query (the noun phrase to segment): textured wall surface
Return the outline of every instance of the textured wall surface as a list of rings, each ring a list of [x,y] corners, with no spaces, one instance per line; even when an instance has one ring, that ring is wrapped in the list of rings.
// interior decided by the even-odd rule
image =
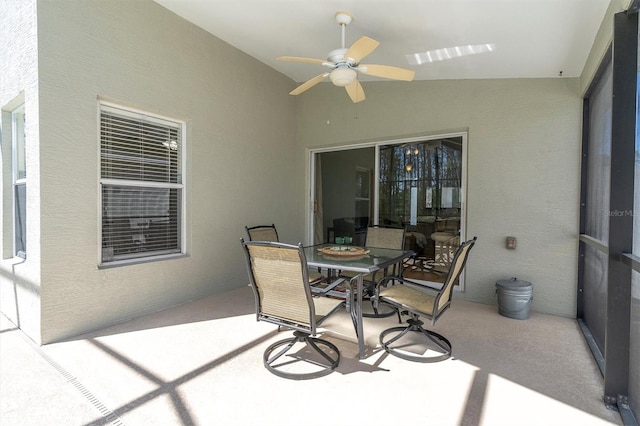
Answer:
[[[290,80],[151,1],[118,2],[91,0],[66,0],[61,2],[43,1],[38,3],[40,55],[42,216],[42,339],[45,343],[172,306],[194,298],[248,284],[247,271],[240,244],[245,224],[276,223],[283,238],[296,238],[296,223],[302,219],[294,198],[274,198],[275,194],[298,193],[299,179],[290,164],[297,160],[294,101],[288,94],[293,84]],[[97,114],[99,98],[186,121],[186,211],[187,255],[183,258],[98,270],[99,249],[98,230],[99,164]]]
[[[8,0],[0,2],[0,106],[2,110],[2,147],[0,151],[2,172],[1,207],[2,241],[0,261],[0,310],[27,333],[35,342],[40,342],[40,293],[41,289],[40,272],[40,243],[39,232],[40,226],[39,143],[39,125],[38,68],[36,0]],[[27,214],[27,259],[13,258],[13,216],[12,175],[11,164],[12,160],[11,111],[24,103],[26,122],[27,202],[29,210]]]
[[[581,101],[578,91],[578,79],[559,79],[424,81],[405,83],[370,82],[363,84],[368,100],[353,105],[341,89],[324,83],[299,97],[298,121],[300,142],[308,148],[375,140],[391,140],[419,134],[434,134],[468,130],[466,237],[478,236],[478,242],[468,261],[464,299],[495,304],[495,280],[514,277],[534,283],[533,310],[570,317],[576,314],[576,288],[581,116]],[[506,250],[505,236],[518,237],[517,250]]]
[[[149,0],[122,2],[91,0],[40,1],[12,0],[0,2],[0,102],[5,114],[17,101],[24,100],[27,118],[28,216],[28,260],[16,262],[7,252],[6,178],[7,150],[3,145],[3,251],[0,263],[0,308],[38,342],[50,342],[175,305],[184,301],[246,284],[248,280],[239,241],[247,224],[276,223],[282,241],[305,241],[308,200],[309,149],[456,131],[468,131],[467,236],[477,235],[480,240],[469,261],[464,298],[495,304],[495,280],[512,276],[534,282],[534,310],[571,317],[575,316],[576,259],[578,219],[579,155],[582,93],[610,37],[610,24],[604,22],[581,79],[444,81],[402,83],[364,82],[368,100],[352,105],[343,90],[324,83],[296,98],[287,95],[295,83]],[[98,270],[99,247],[97,99],[102,99],[187,121],[186,219],[188,256],[177,259]],[[517,251],[504,249],[504,236],[518,237]],[[629,0],[612,0],[611,11]]]

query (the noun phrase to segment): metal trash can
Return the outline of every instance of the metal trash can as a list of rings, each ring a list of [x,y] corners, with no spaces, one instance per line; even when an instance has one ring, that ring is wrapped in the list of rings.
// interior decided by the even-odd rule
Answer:
[[[504,316],[515,319],[528,319],[533,298],[532,295],[533,287],[532,283],[512,277],[511,279],[500,280],[496,281],[496,292],[498,301],[499,313]]]

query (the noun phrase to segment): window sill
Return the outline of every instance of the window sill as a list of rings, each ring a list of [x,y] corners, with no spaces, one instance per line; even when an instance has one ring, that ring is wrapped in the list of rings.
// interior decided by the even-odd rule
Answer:
[[[140,258],[123,260],[113,261],[105,263],[101,263],[97,265],[98,269],[109,269],[119,267],[149,263],[170,260],[176,259],[185,258],[189,257],[189,255],[184,253],[174,254],[162,255],[144,258]]]
[[[8,265],[15,266],[17,265],[26,263],[26,257],[24,258],[20,256],[14,256],[3,259],[2,258],[2,262]]]

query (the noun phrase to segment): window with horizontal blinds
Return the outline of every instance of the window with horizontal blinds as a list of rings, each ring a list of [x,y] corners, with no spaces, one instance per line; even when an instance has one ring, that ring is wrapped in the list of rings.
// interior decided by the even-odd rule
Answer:
[[[182,208],[183,202],[182,163],[183,127],[181,123],[143,113],[135,112],[108,105],[101,105],[100,112],[101,199],[102,225],[101,229],[102,251],[101,263],[180,253],[182,252]]]
[[[25,108],[22,104],[21,106],[12,111],[12,158],[14,197],[13,213],[14,231],[14,255],[22,258],[26,258],[27,245],[26,224],[26,145],[25,118]]]

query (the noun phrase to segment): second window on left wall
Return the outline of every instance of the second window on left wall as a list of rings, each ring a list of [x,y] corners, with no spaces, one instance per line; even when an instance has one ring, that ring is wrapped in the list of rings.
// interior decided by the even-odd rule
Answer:
[[[13,199],[14,246],[13,255],[26,259],[27,244],[26,225],[26,153],[25,108],[23,104],[21,106],[12,111],[12,145],[13,195]]]
[[[183,173],[184,123],[140,111],[136,111],[110,104],[100,103],[100,129],[101,247],[101,263],[105,265],[138,259],[148,259],[183,253],[183,202],[184,192]]]

